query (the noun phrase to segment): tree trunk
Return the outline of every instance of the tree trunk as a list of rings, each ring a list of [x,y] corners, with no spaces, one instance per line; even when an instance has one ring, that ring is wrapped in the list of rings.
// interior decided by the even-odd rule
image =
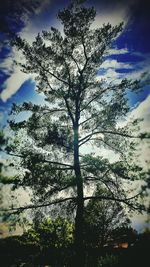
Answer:
[[[78,130],[78,126],[74,127],[74,167],[76,179],[77,191],[77,206],[75,222],[75,260],[74,262],[75,266],[79,266],[83,267],[84,265],[84,257],[83,238],[83,215],[84,209],[83,190],[83,182],[80,168],[79,155],[79,147],[78,145],[79,141]]]

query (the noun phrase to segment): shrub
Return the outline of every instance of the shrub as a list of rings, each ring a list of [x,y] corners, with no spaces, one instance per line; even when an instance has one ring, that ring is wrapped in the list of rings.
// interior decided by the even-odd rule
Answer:
[[[105,256],[101,256],[98,263],[98,267],[114,267],[118,265],[118,257],[114,255],[110,255],[106,254]]]

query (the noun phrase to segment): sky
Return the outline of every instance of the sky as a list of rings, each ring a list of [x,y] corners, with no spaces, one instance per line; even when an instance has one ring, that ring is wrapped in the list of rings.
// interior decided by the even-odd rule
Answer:
[[[113,44],[112,50],[102,66],[100,74],[108,78],[118,79],[126,77],[138,79],[143,72],[148,77],[150,57],[150,35],[148,34],[150,26],[149,16],[148,12],[150,5],[147,0],[122,0],[118,1],[102,0],[86,1],[86,5],[94,5],[97,11],[96,19],[92,27],[100,27],[104,23],[110,22],[113,26],[123,21],[124,23],[124,30]],[[6,0],[1,5],[0,20],[5,21],[9,19],[9,26],[17,32],[30,43],[34,40],[34,38],[40,31],[49,29],[49,27],[53,26],[57,28],[62,29],[58,20],[56,19],[57,11],[68,4],[69,0],[54,0],[45,0],[31,11],[26,12],[28,5],[24,11],[26,14],[21,14],[20,8],[25,2],[29,4],[36,1],[30,0],[18,0],[14,1]],[[31,99],[36,102],[42,100],[34,93],[35,85],[34,78],[33,76],[22,73],[19,68],[14,65],[14,61],[20,57],[19,53],[5,44],[0,46],[0,91],[1,95],[0,106],[0,117],[4,119],[13,102],[19,103]],[[137,95],[133,94],[129,94],[129,103],[132,107],[139,102],[144,101],[150,92],[149,86],[145,86],[142,94]],[[0,37],[3,40],[7,37],[1,34]],[[18,19],[17,12],[22,15]]]
[[[130,111],[129,118],[132,115],[144,118],[144,125],[141,126],[150,131],[149,119],[150,111],[150,86],[149,80],[150,52],[150,15],[149,17],[150,4],[149,0],[86,0],[86,6],[95,6],[97,13],[96,18],[92,26],[94,28],[101,27],[105,23],[110,22],[113,26],[123,21],[124,25],[123,31],[113,43],[108,55],[105,61],[102,65],[98,73],[98,78],[104,77],[109,80],[119,80],[124,78],[135,79],[141,79],[143,83],[143,91],[137,95],[128,91],[128,100],[130,107]],[[1,43],[0,48],[0,118],[2,127],[7,124],[8,114],[11,109],[12,103],[21,103],[25,101],[31,101],[37,104],[45,103],[43,97],[37,94],[35,91],[36,84],[33,75],[25,74],[20,71],[19,67],[14,64],[14,60],[20,58],[19,52],[8,45],[9,36],[5,33],[6,22],[10,29],[14,31],[31,43],[37,34],[43,30],[47,30],[52,26],[58,28],[62,31],[62,27],[60,23],[56,18],[57,12],[68,4],[69,0],[21,0],[6,0],[1,3],[0,16],[0,39]],[[146,158],[150,155],[144,146],[142,158]],[[145,79],[147,84],[144,84]]]

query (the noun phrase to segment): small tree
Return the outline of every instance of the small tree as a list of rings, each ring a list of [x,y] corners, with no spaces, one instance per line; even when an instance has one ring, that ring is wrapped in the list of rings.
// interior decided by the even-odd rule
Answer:
[[[63,25],[63,35],[58,29],[51,27],[50,31],[45,31],[38,35],[31,45],[17,35],[13,44],[24,54],[25,63],[21,65],[22,71],[36,74],[36,92],[44,94],[47,105],[36,105],[31,103],[24,103],[19,106],[14,104],[11,113],[15,115],[23,111],[31,111],[31,117],[19,123],[12,119],[9,124],[11,129],[15,131],[15,141],[8,140],[7,152],[11,155],[20,157],[20,162],[25,171],[19,174],[18,186],[31,187],[33,194],[33,205],[20,207],[20,211],[45,207],[52,205],[66,202],[75,206],[75,237],[76,259],[78,266],[84,266],[83,248],[84,204],[88,199],[110,200],[126,204],[133,208],[133,195],[129,198],[125,197],[125,192],[122,186],[122,180],[135,180],[137,172],[142,170],[128,162],[126,152],[128,145],[133,146],[133,142],[129,142],[128,139],[134,140],[128,127],[121,128],[117,127],[118,120],[123,119],[129,110],[126,95],[126,89],[139,90],[139,82],[125,79],[117,83],[110,82],[103,79],[97,79],[97,73],[106,56],[112,42],[122,29],[122,24],[112,27],[109,23],[98,29],[90,29],[96,14],[94,8],[86,8],[74,1],[69,7],[58,13],[58,17]],[[107,147],[120,155],[119,161],[111,164],[108,159],[98,156],[88,155],[84,156],[81,152],[81,148],[89,142],[94,146]],[[106,185],[110,193],[109,195],[101,194],[97,196],[92,196],[91,185],[95,187],[96,183]],[[87,187],[90,194],[85,194]]]
[[[54,220],[50,219],[45,219],[37,225],[35,226],[33,225],[31,229],[30,229],[25,233],[23,234],[22,239],[25,242],[30,242],[34,244],[34,243],[41,246],[41,248],[65,248],[72,244],[73,242],[73,224],[65,219],[59,217]]]
[[[121,204],[120,203],[104,199],[100,201],[98,200],[90,200],[85,209],[84,219],[85,219],[84,225],[84,229],[85,237],[84,235],[85,244],[92,247],[99,247],[103,248],[105,245],[109,245],[113,241],[114,237],[114,232],[116,232],[118,228],[124,227],[128,226],[130,222]],[[106,196],[110,196],[110,192],[104,188],[98,188],[96,191],[95,196],[106,195]]]

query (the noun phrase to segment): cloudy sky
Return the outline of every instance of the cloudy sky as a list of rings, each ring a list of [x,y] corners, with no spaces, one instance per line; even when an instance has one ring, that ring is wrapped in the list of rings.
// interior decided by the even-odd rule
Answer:
[[[97,15],[92,27],[100,27],[104,23],[110,22],[111,24],[115,25],[123,21],[124,23],[124,29],[118,38],[114,43],[109,56],[104,63],[99,74],[112,79],[120,79],[126,77],[138,79],[142,73],[148,76],[150,56],[150,37],[148,33],[150,25],[148,10],[149,10],[149,5],[147,0],[122,0],[118,1],[102,0],[90,0],[85,2],[88,5],[94,5],[97,11]],[[47,0],[39,1],[43,3],[35,5],[36,1],[34,0],[13,0],[15,1],[5,0],[1,5],[1,12],[0,17],[1,21],[8,23],[9,27],[19,33],[20,35],[31,43],[38,32],[48,29],[51,25],[61,29],[61,26],[59,22],[56,18],[57,11],[68,4],[69,0]],[[0,79],[0,89],[1,95],[0,110],[1,114],[0,117],[2,118],[13,102],[21,102],[27,100],[32,99],[36,102],[41,100],[34,92],[35,84],[34,79],[31,75],[27,75],[21,72],[19,68],[14,65],[14,60],[18,59],[20,56],[18,52],[10,48],[6,43],[0,47],[0,58],[1,62]],[[145,86],[142,94],[129,96],[129,101],[132,106],[139,102],[145,100],[149,93],[149,87]],[[6,39],[6,35],[2,34],[0,36],[2,40]],[[34,3],[33,8],[31,8],[33,3]]]
[[[105,61],[102,65],[99,71],[99,78],[104,77],[109,80],[112,79],[116,81],[126,77],[134,79],[143,79],[143,90],[140,94],[128,93],[128,99],[131,110],[129,116],[141,117],[145,119],[142,126],[146,131],[150,129],[149,121],[150,109],[150,86],[148,82],[149,77],[150,55],[150,22],[149,13],[150,7],[149,0],[87,0],[85,5],[89,6],[93,5],[97,11],[96,18],[92,26],[93,28],[100,27],[105,23],[110,22],[113,26],[124,21],[124,28],[113,44]],[[6,0],[1,3],[0,20],[1,29],[0,38],[1,43],[0,48],[0,118],[2,127],[7,123],[8,116],[12,103],[21,103],[25,101],[32,101],[35,103],[43,103],[43,97],[36,94],[34,76],[22,73],[19,68],[14,64],[14,60],[18,60],[20,56],[19,52],[9,46],[7,41],[11,38],[6,33],[6,26],[12,31],[18,33],[30,43],[34,40],[35,36],[42,30],[47,30],[52,26],[59,28],[62,32],[62,27],[56,17],[58,10],[66,6],[71,1],[67,0],[12,0]],[[150,155],[144,146],[142,157],[145,160]],[[145,79],[148,85],[144,84]]]

